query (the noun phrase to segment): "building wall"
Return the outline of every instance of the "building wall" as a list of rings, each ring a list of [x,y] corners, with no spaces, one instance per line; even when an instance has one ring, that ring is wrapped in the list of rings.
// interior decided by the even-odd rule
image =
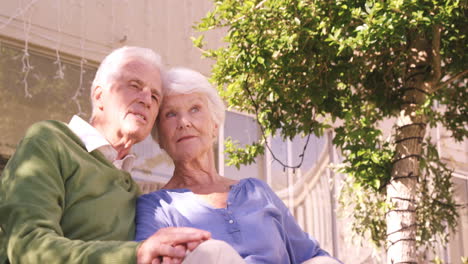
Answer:
[[[17,40],[23,40],[38,46],[59,51],[91,61],[98,62],[111,50],[124,45],[133,45],[151,48],[160,53],[168,66],[181,65],[197,69],[205,74],[209,72],[210,61],[201,59],[201,54],[192,44],[190,37],[198,34],[191,28],[195,21],[199,21],[211,7],[211,1],[205,0],[200,1],[180,0],[173,1],[163,0],[72,0],[68,1],[54,0],[3,0],[0,9],[0,29],[1,35]],[[210,33],[208,38],[215,46],[220,33]]]

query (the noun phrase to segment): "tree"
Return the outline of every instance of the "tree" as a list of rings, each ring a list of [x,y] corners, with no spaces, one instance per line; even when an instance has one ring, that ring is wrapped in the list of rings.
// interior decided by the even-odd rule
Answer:
[[[303,0],[216,0],[214,8],[196,27],[201,31],[219,28],[226,30],[225,46],[214,50],[204,50],[204,55],[216,60],[211,76],[222,95],[233,108],[255,114],[266,135],[280,132],[283,138],[291,138],[297,135],[322,135],[325,129],[334,129],[334,144],[342,150],[345,161],[342,171],[348,174],[348,184],[343,193],[351,193],[349,205],[353,205],[354,229],[359,234],[369,233],[376,245],[387,247],[388,263],[418,263],[418,246],[430,245],[437,236],[445,239],[446,227],[455,227],[457,214],[451,188],[450,172],[438,158],[437,150],[426,136],[426,127],[440,123],[450,131],[455,139],[462,140],[467,137],[468,111],[468,98],[466,90],[468,69],[467,40],[467,2],[453,0],[325,1]],[[231,150],[229,154],[235,160],[246,163],[252,162],[254,157],[263,151],[264,139],[242,149]],[[391,140],[384,140],[378,123],[385,119],[396,120]],[[196,46],[203,48],[205,44],[202,35],[193,41]]]

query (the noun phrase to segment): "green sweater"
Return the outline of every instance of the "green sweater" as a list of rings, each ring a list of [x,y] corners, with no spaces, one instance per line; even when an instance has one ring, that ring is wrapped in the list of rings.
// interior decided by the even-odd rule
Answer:
[[[135,263],[138,243],[130,241],[134,239],[134,228],[135,203],[139,191],[137,185],[132,179],[129,173],[119,170],[97,150],[89,153],[79,138],[63,123],[55,121],[44,121],[35,124],[28,130],[25,137],[19,144],[15,153],[6,166],[0,179],[0,264],[10,263]]]

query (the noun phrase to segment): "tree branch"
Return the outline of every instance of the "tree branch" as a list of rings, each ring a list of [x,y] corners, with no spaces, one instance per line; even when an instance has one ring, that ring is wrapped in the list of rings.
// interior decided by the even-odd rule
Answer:
[[[441,77],[441,62],[440,49],[441,33],[441,29],[442,29],[440,25],[434,25],[432,28],[433,33],[432,40],[432,50],[431,48],[432,56],[431,60],[433,75],[432,73],[431,83],[435,85]]]
[[[263,4],[267,1],[265,0],[262,1],[256,5],[253,9],[254,10],[258,9],[263,6]],[[241,15],[243,16],[236,18],[238,19],[235,19],[230,23],[231,25],[240,20],[245,18],[247,16],[245,15]]]
[[[254,9],[258,9],[267,1],[265,0],[262,1],[254,7]]]
[[[446,86],[451,83],[459,79],[465,75],[468,74],[468,70],[466,70],[464,71],[459,73],[453,76],[446,81],[442,83],[441,83],[434,88],[433,92],[435,92]]]

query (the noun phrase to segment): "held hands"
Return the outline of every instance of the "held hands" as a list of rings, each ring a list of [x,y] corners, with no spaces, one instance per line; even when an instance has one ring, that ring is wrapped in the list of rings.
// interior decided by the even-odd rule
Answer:
[[[204,241],[210,239],[211,235],[208,231],[193,228],[183,227],[171,227],[167,228],[162,228],[142,243],[138,249],[137,254],[137,264],[181,263],[185,256],[187,249],[191,251]]]

